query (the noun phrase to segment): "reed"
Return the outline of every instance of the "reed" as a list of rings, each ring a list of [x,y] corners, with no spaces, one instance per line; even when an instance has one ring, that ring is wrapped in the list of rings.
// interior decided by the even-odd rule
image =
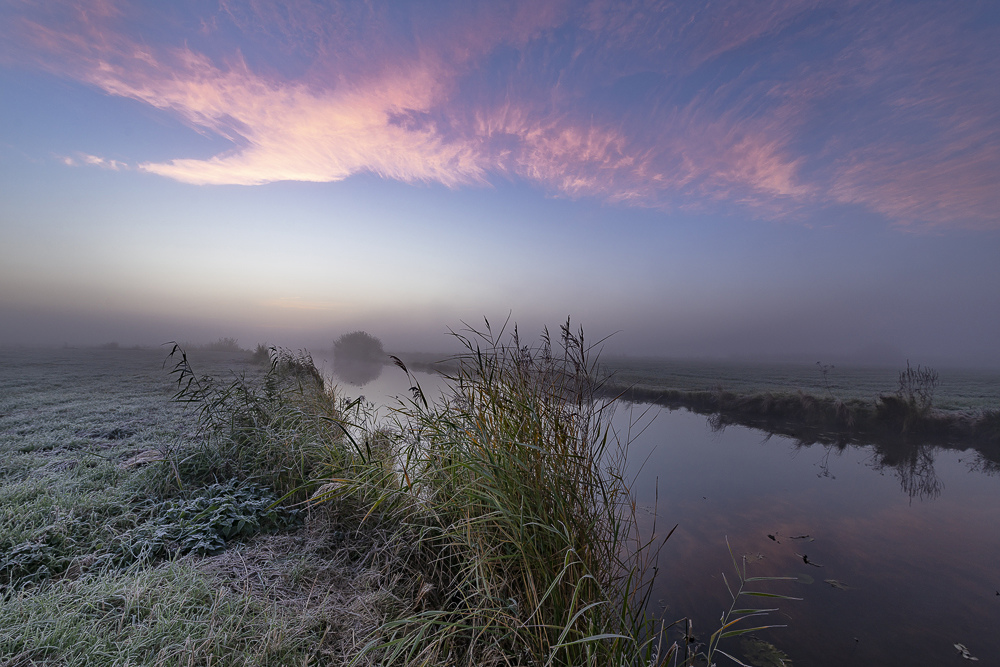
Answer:
[[[173,400],[193,405],[197,410],[202,437],[200,446],[182,448],[165,456],[172,471],[164,481],[178,490],[231,480],[247,480],[263,484],[279,493],[301,501],[307,496],[310,481],[335,460],[343,450],[341,420],[336,397],[306,352],[293,353],[273,348],[269,351],[270,366],[263,376],[234,375],[228,381],[196,373],[183,349],[175,343],[168,358],[174,364],[171,371],[178,388]]]
[[[355,439],[355,461],[318,499],[363,498],[371,519],[396,527],[395,542],[408,546],[400,564],[410,574],[412,606],[409,612],[386,623],[354,660],[407,665],[622,665],[655,662],[655,633],[645,614],[656,547],[639,535],[629,483],[623,474],[628,442],[621,442],[610,427],[611,402],[597,399],[596,363],[581,331],[574,333],[566,322],[555,350],[547,332],[537,346],[524,345],[516,332],[493,331],[487,322],[485,328],[455,334],[466,350],[447,379],[452,391],[436,404],[427,401],[419,384],[413,381],[413,398],[393,411],[393,427],[381,433],[382,446],[372,448],[372,439]]]

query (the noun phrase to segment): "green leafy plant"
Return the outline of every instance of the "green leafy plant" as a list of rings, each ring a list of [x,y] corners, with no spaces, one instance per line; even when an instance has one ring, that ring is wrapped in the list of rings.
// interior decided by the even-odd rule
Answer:
[[[55,574],[64,571],[69,564],[70,558],[55,544],[46,535],[37,540],[15,544],[0,542],[0,594],[10,590],[15,590],[26,585],[40,582]]]
[[[129,532],[120,542],[119,562],[147,561],[171,555],[198,554],[214,554],[225,549],[229,542],[264,532],[273,532],[297,527],[303,523],[302,510],[279,507],[273,492],[254,484],[241,484],[231,481],[224,484],[212,484],[201,489],[192,497],[168,502],[151,508],[154,515],[144,524]]]
[[[89,546],[90,534],[95,527],[93,523],[71,516],[55,517],[52,523],[22,534],[16,541],[0,535],[0,595],[42,582],[67,570],[75,559],[82,555],[80,549]]]

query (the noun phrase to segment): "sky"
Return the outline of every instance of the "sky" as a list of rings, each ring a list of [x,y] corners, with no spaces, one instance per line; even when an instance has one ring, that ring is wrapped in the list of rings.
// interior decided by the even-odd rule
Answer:
[[[326,349],[339,334],[364,328],[395,350],[449,350],[447,331],[468,324],[515,322],[527,337],[570,318],[614,354],[690,357],[1000,366],[1000,20],[996,2],[719,1],[715,2],[509,1],[248,1],[0,0],[0,345],[145,344],[235,336],[248,347],[261,342]]]

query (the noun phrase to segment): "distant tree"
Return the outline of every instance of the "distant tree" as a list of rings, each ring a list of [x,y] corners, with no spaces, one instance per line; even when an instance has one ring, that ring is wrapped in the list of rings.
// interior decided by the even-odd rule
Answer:
[[[381,373],[383,365],[387,358],[381,341],[376,337],[363,331],[356,331],[340,336],[334,343],[334,372],[339,376],[351,384],[363,385],[377,378]]]
[[[367,332],[358,330],[341,336],[334,343],[334,356],[345,360],[368,361],[383,363],[386,356],[381,340]]]

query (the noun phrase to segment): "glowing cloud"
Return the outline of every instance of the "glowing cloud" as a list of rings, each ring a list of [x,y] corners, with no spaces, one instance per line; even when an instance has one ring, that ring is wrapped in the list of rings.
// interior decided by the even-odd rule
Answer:
[[[183,59],[187,67],[172,77],[132,84],[115,72],[93,80],[105,90],[177,112],[193,125],[205,127],[227,135],[242,145],[229,153],[206,160],[178,159],[165,163],[141,163],[143,170],[195,184],[236,184],[253,185],[282,180],[315,181],[337,181],[364,170],[403,181],[437,181],[450,186],[484,181],[484,173],[471,147],[444,140],[434,127],[409,127],[397,120],[403,115],[429,110],[436,96],[433,75],[417,68],[357,86],[341,86],[331,90],[316,91],[303,84],[270,84],[246,70],[221,72],[204,59],[189,53]]]
[[[136,160],[139,169],[188,183],[254,185],[283,180],[335,182],[364,171],[407,182],[438,182],[450,187],[487,184],[494,177],[523,178],[559,195],[673,210],[734,209],[762,217],[804,219],[841,204],[862,205],[900,226],[1000,228],[1000,94],[992,83],[1000,78],[1000,62],[991,45],[1000,42],[1000,29],[975,19],[977,7],[925,2],[863,5],[839,0],[771,1],[751,9],[734,0],[703,8],[680,2],[599,2],[584,4],[515,2],[505,9],[490,3],[443,4],[432,14],[404,4],[299,2],[285,5],[225,2],[220,10],[161,22],[176,27],[140,41],[138,25],[151,23],[150,10],[111,2],[66,4],[61,15],[16,15],[9,22],[5,60],[36,64],[174,114],[194,128],[230,139],[233,149],[208,159]],[[122,163],[83,156],[80,162],[118,169]]]

